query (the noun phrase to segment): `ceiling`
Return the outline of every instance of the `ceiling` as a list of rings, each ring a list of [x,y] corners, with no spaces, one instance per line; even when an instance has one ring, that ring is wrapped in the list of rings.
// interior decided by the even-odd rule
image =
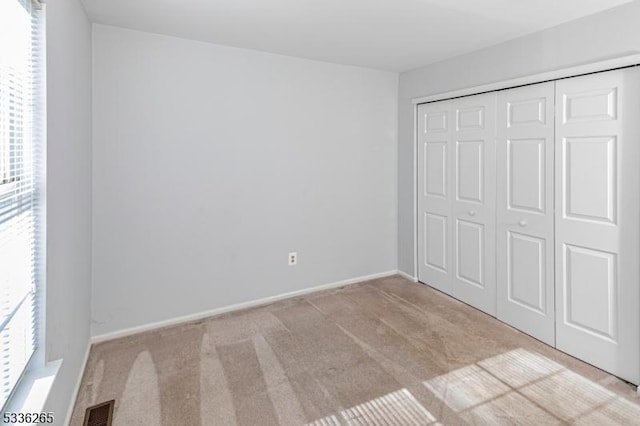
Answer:
[[[404,71],[493,45],[626,3],[633,0],[82,0],[92,21],[104,24],[304,58],[392,71]]]

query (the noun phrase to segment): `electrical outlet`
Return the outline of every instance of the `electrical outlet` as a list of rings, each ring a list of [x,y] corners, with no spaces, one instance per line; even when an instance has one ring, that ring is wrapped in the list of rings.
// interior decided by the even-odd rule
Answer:
[[[289,253],[288,261],[288,265],[291,266],[295,266],[297,263],[297,252],[293,252]]]

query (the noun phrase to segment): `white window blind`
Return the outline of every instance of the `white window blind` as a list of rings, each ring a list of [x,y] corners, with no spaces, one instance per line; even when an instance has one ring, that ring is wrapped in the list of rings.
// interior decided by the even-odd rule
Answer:
[[[37,2],[29,0],[0,0],[0,405],[4,406],[24,371],[38,344],[39,304],[42,282],[43,249],[42,192],[44,172],[44,75],[43,14]]]

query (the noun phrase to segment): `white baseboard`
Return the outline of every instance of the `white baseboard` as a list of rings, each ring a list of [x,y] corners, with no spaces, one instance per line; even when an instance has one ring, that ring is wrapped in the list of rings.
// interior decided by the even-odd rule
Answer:
[[[340,287],[361,282],[390,276],[398,274],[407,275],[397,270],[391,270],[384,272],[363,276],[304,289],[269,297],[209,310],[161,321],[146,324],[103,334],[92,336],[91,343],[95,344],[147,331],[188,322],[196,321],[205,318],[243,309],[254,307],[271,303],[290,298],[304,295],[316,292]]]
[[[397,274],[413,282],[418,282],[417,278],[412,276],[404,271],[399,270],[398,269]]]
[[[85,352],[84,357],[78,377],[73,391],[71,400],[70,405],[68,409],[65,422],[62,424],[69,425],[77,397],[79,393],[83,378],[89,358],[91,346],[91,341],[89,341]]]

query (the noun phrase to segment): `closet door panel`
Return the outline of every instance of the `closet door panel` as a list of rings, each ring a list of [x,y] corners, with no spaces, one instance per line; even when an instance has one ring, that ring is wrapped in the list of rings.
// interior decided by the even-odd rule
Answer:
[[[451,114],[454,121],[452,129],[454,198],[452,205],[452,218],[454,222],[452,295],[457,298],[495,317],[496,302],[495,283],[495,112],[496,93],[490,93],[462,98],[451,101]]]
[[[555,345],[554,279],[553,270],[554,254],[553,177],[554,169],[554,83],[550,82],[502,91],[498,94],[497,123],[497,318],[551,345]]]
[[[556,92],[556,269],[557,348],[584,360],[636,384],[640,381],[640,269],[638,265],[640,257],[640,172],[640,101],[640,72],[636,67],[557,81]]]
[[[451,295],[452,257],[452,231],[451,208],[453,200],[451,165],[453,161],[452,157],[451,138],[450,101],[419,105],[418,110],[418,252],[418,280]]]
[[[457,268],[456,273],[458,279],[482,289],[484,288],[484,272],[483,261],[485,249],[484,226],[470,221],[458,219],[456,231],[457,238],[456,245],[456,262]]]

